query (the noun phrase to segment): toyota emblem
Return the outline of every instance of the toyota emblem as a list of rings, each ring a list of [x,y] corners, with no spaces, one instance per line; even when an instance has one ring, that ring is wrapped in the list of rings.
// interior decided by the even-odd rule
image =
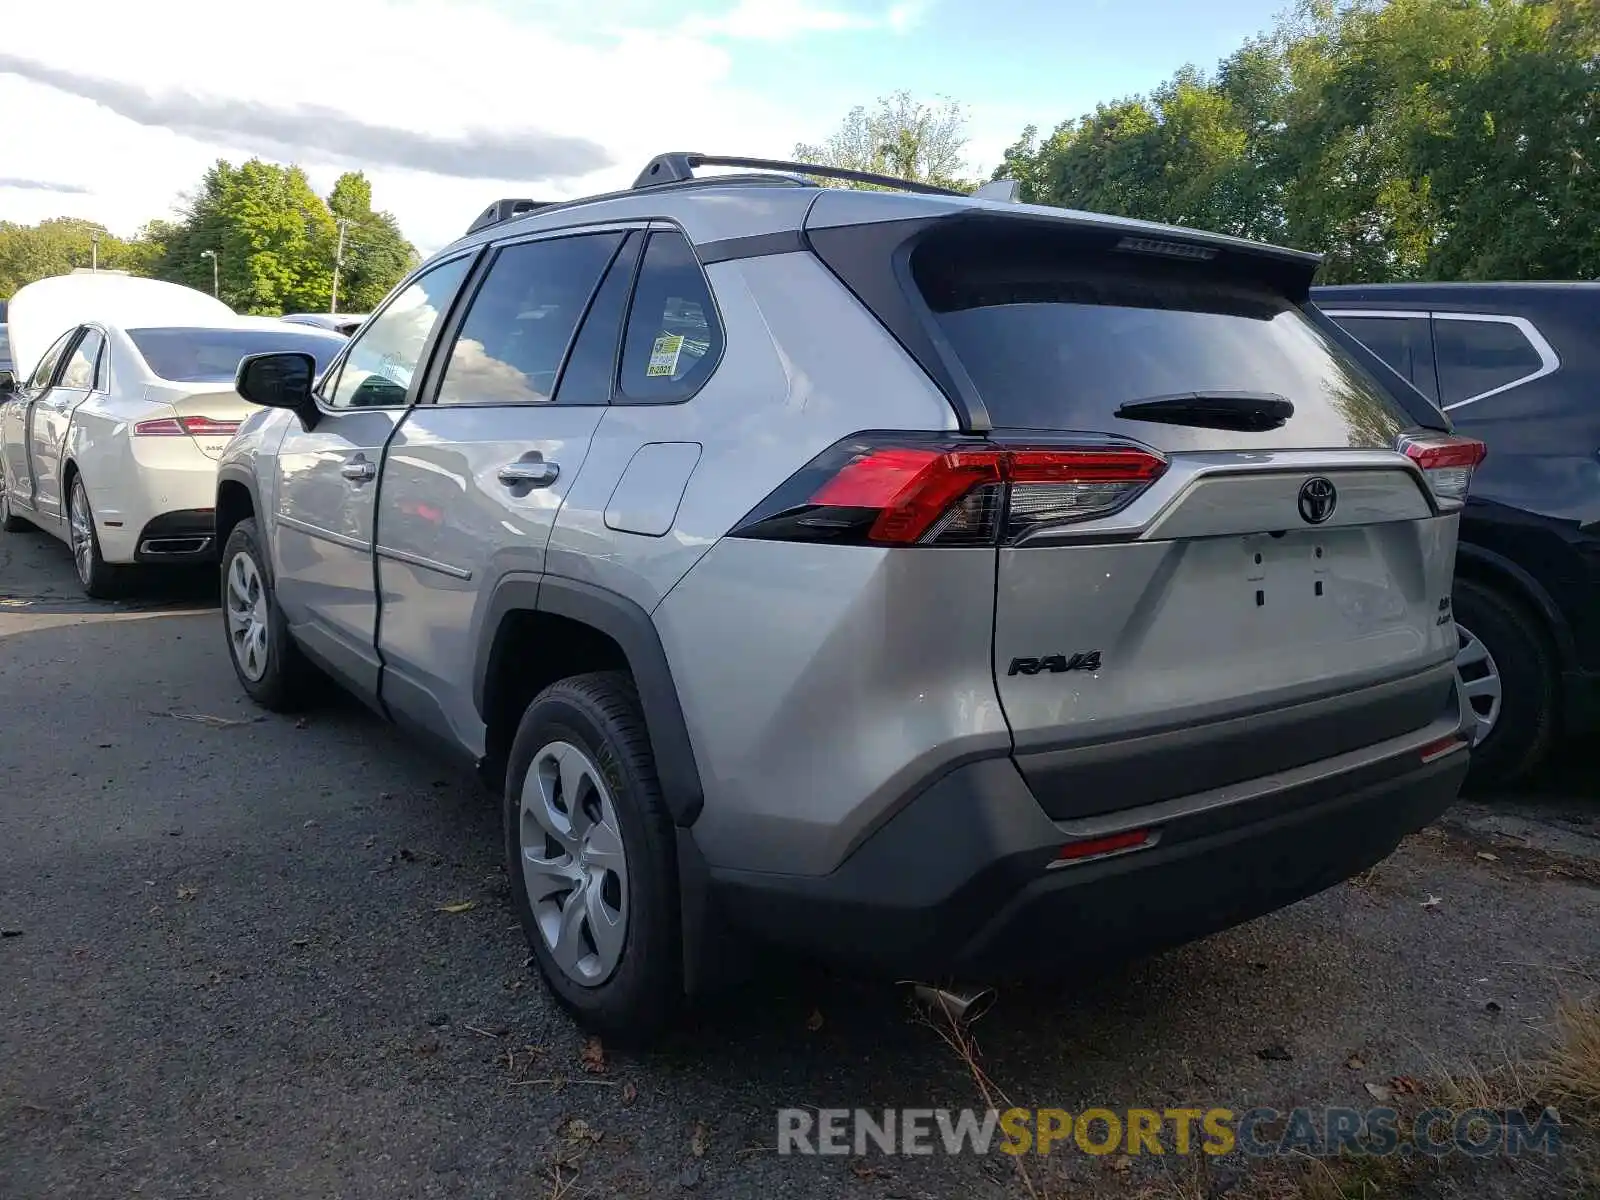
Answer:
[[[1298,495],[1298,509],[1303,520],[1309,524],[1322,524],[1331,518],[1337,506],[1337,492],[1331,481],[1323,477],[1314,477],[1304,482]]]

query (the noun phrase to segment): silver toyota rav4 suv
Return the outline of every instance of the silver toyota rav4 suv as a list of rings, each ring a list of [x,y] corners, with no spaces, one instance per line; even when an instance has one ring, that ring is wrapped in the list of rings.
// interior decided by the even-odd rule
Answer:
[[[654,160],[629,191],[572,202],[501,201],[393,291],[319,380],[305,356],[272,353],[243,361],[237,387],[257,405],[221,462],[216,504],[227,642],[242,687],[268,709],[288,709],[326,674],[382,714],[476,764],[504,796],[505,849],[514,904],[549,989],[590,1028],[640,1037],[712,982],[737,947],[766,941],[885,976],[1005,978],[1187,941],[1285,905],[1367,868],[1451,803],[1467,767],[1470,718],[1457,692],[1451,588],[1459,512],[1484,449],[1308,302],[1317,256],[1189,230],[1014,203],[1003,185],[968,196],[874,176],[879,191],[818,187],[821,167],[673,153]],[[746,173],[695,176],[708,163]]]

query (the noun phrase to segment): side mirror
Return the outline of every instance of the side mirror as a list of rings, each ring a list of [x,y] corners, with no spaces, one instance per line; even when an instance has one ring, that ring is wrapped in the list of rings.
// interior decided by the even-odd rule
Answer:
[[[298,415],[304,427],[310,431],[317,423],[321,414],[313,398],[313,385],[317,365],[311,355],[300,352],[268,352],[243,357],[238,367],[235,383],[236,391],[248,402],[265,407],[287,409]]]
[[[18,390],[16,377],[13,371],[8,369],[0,369],[0,398],[8,397],[14,394]]]

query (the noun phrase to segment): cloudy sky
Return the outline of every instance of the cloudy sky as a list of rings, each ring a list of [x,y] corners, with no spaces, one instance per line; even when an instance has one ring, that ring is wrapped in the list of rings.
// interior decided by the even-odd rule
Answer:
[[[1028,122],[1046,127],[1120,95],[1149,88],[1188,60],[1207,67],[1269,23],[1281,0],[755,0],[335,0],[317,5],[234,0],[76,0],[64,25],[60,6],[39,0],[6,0],[0,51],[0,219],[29,222],[60,214],[91,218],[124,235],[173,209],[214,158],[259,156],[302,164],[324,194],[340,171],[357,165],[373,179],[376,205],[394,211],[406,233],[426,252],[452,240],[491,199],[511,195],[559,198],[625,185],[653,154],[672,149],[787,157],[797,141],[822,141],[850,107],[902,87],[924,97],[948,94],[970,109],[970,166],[986,173]]]

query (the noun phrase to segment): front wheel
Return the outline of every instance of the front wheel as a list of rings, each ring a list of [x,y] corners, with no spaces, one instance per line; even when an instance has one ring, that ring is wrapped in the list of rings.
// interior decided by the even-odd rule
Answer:
[[[642,1043],[661,1030],[683,1001],[675,841],[672,823],[661,796],[645,726],[632,680],[620,672],[577,675],[542,690],[523,715],[511,750],[505,796],[505,840],[513,902],[541,974],[560,1003],[586,1027],[615,1040]]]
[[[246,519],[233,526],[222,553],[222,610],[231,662],[241,685],[254,701],[271,711],[284,712],[298,710],[306,700],[310,668],[288,630],[287,623],[276,602],[254,519]]]
[[[68,508],[69,538],[77,573],[86,595],[95,599],[115,599],[123,593],[127,573],[125,568],[107,563],[102,554],[86,489],[81,473],[73,477]]]

